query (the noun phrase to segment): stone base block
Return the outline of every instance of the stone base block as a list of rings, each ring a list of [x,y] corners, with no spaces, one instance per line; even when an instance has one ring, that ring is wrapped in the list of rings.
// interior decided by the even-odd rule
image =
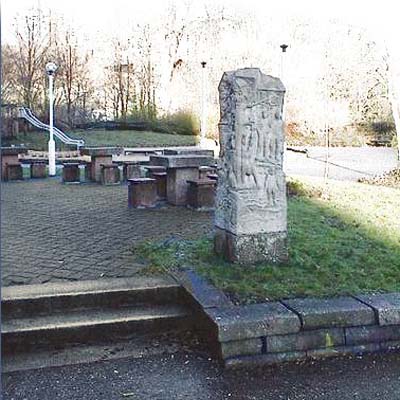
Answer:
[[[102,167],[104,165],[112,165],[112,155],[106,155],[102,156],[91,156],[91,175],[93,180],[97,182],[101,183]]]
[[[264,233],[241,235],[236,235],[232,233],[216,227],[216,231],[214,241],[214,248],[216,253],[222,256],[230,262],[241,264],[253,264],[262,262],[281,263],[288,263],[287,236],[287,232]]]
[[[208,175],[210,174],[214,174],[215,173],[215,169],[213,167],[207,166],[203,166],[199,167],[199,180],[204,180],[208,179]]]
[[[135,208],[148,208],[156,206],[157,198],[157,189],[156,180],[151,178],[140,178],[136,179],[128,179],[128,206]]]
[[[64,164],[63,168],[62,179],[63,183],[80,183],[80,176],[79,163],[71,163],[67,164]]]
[[[166,186],[167,180],[167,173],[165,172],[153,172],[152,175],[153,179],[157,180],[156,181],[157,189],[157,195],[160,200],[166,200],[167,194]]]
[[[208,173],[207,178],[213,180],[217,182],[218,180],[218,174],[209,174]]]
[[[155,166],[151,165],[149,166],[145,166],[144,168],[146,172],[146,176],[150,178],[153,178],[153,176],[155,173],[166,172],[166,167],[162,166]]]
[[[46,163],[32,163],[30,166],[30,172],[31,178],[35,179],[36,178],[46,178],[47,176]]]
[[[190,167],[188,168],[167,168],[167,199],[170,204],[175,205],[187,205],[188,180],[198,180],[198,167]]]
[[[85,165],[85,182],[89,182],[94,181],[94,177],[92,175],[92,164],[91,162],[87,162]]]
[[[20,163],[17,163],[13,164],[6,164],[5,169],[6,169],[5,174],[5,180],[12,181],[19,180],[23,180],[23,172],[22,167]]]
[[[140,164],[136,162],[131,162],[133,163],[124,163],[123,168],[123,173],[124,181],[126,181],[129,179],[133,179],[140,178],[141,176],[141,168]]]
[[[209,180],[200,180],[198,181],[188,181],[189,186],[187,195],[188,199],[188,206],[197,209],[207,209],[209,210],[214,208],[215,198],[215,181]]]
[[[120,173],[118,165],[102,165],[101,176],[101,183],[104,185],[110,185],[119,184],[120,182]]]

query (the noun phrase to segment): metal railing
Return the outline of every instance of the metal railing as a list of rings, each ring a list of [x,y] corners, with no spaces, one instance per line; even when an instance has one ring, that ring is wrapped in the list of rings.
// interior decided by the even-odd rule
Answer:
[[[25,107],[19,107],[19,117],[25,119],[33,125],[40,129],[50,131],[49,125],[45,124],[38,119],[32,112],[29,108]],[[56,137],[64,143],[77,146],[77,148],[84,146],[85,142],[81,139],[76,139],[72,138],[59,129],[53,126],[53,132]]]

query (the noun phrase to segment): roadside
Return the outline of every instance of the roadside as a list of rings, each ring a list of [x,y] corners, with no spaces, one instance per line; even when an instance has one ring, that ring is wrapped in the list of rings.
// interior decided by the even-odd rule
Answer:
[[[4,400],[45,400],[49,399],[66,400],[173,400],[184,399],[203,400],[207,399],[220,400],[225,399],[250,400],[356,400],[398,400],[400,396],[400,354],[371,355],[362,357],[345,358],[294,364],[287,364],[277,367],[232,371],[225,371],[213,360],[199,350],[192,352],[182,350],[173,354],[159,354],[141,358],[99,362],[90,364],[61,367],[7,374],[3,375],[3,388]]]
[[[341,180],[356,181],[360,178],[365,177],[370,177],[384,173],[396,167],[396,151],[394,148],[380,147],[336,147],[330,149],[329,164],[329,172],[328,176],[330,179]],[[285,153],[284,164],[284,169],[287,175],[296,175],[316,177],[323,177],[325,170],[325,148],[321,147],[307,147],[307,154],[288,151]]]

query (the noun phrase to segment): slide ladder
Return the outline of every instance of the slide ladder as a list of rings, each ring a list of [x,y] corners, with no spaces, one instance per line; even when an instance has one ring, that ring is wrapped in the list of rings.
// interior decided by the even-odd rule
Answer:
[[[19,107],[19,117],[25,119],[33,125],[40,129],[50,131],[49,125],[45,124],[38,119],[32,112],[29,108],[25,107]],[[85,142],[81,139],[76,139],[72,138],[59,129],[53,126],[53,132],[56,137],[64,143],[77,146],[77,148],[84,146]]]

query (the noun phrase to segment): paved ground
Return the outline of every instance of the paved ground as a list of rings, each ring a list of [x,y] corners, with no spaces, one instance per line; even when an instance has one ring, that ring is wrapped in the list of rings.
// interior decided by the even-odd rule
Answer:
[[[2,233],[2,285],[29,284],[61,280],[95,279],[105,277],[131,276],[142,267],[132,262],[131,249],[134,244],[145,239],[159,239],[174,236],[181,236],[187,238],[203,236],[212,229],[212,213],[198,213],[184,208],[166,207],[154,210],[135,210],[127,208],[127,186],[106,187],[98,185],[62,185],[57,178],[38,181],[29,180],[15,183],[2,183],[1,225]],[[360,177],[382,173],[394,167],[396,162],[396,154],[394,149],[384,148],[332,148],[331,153],[330,178],[356,180]],[[307,156],[300,153],[287,152],[285,166],[286,174],[324,176],[324,148],[310,148]]]
[[[218,400],[226,399],[251,400],[398,400],[400,396],[400,355],[378,355],[349,359],[334,359],[304,364],[294,364],[271,368],[233,372],[224,371],[204,353],[180,351],[174,354],[159,354],[143,358],[108,361],[84,365],[67,366],[42,370],[35,370],[5,374],[2,379],[4,400],[79,400],[83,399],[92,400],[171,400],[180,399],[203,400],[207,399]]]
[[[329,167],[329,178],[340,180],[350,180],[355,181],[361,177],[379,175],[396,167],[396,150],[392,148],[379,147],[341,148],[330,148]],[[285,154],[285,170],[288,175],[299,175],[323,177],[325,168],[325,148],[321,147],[310,147],[308,150],[308,158],[305,154],[288,151]]]
[[[131,276],[142,266],[133,264],[131,250],[134,244],[146,239],[160,239],[174,236],[192,238],[201,236],[210,231],[212,218],[210,213],[200,213],[183,208],[167,207],[151,210],[127,209],[127,186],[75,185],[62,185],[58,178],[48,180],[2,183],[1,204],[1,247],[2,285],[43,283],[48,281],[94,279],[109,277]]]

